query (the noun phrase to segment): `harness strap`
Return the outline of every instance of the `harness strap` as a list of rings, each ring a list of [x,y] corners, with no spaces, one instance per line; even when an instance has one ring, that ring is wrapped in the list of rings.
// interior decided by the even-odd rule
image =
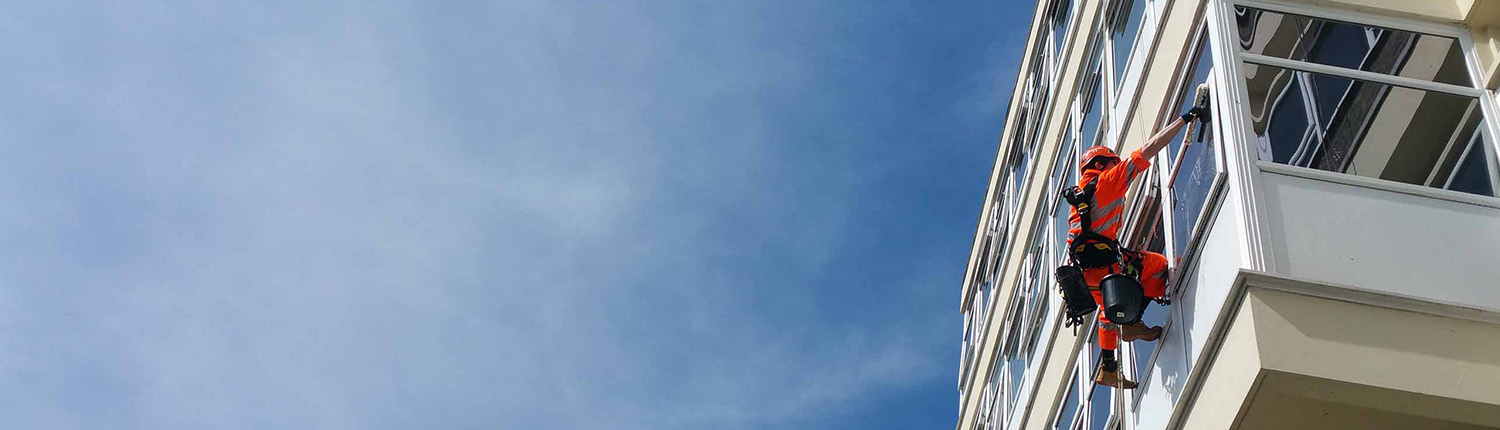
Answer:
[[[1073,186],[1063,190],[1062,196],[1072,206],[1079,217],[1080,223],[1080,233],[1073,238],[1069,254],[1070,261],[1075,265],[1079,264],[1079,255],[1092,250],[1088,249],[1092,246],[1094,252],[1110,252],[1118,254],[1120,249],[1119,243],[1115,239],[1107,237],[1092,230],[1092,208],[1094,201],[1094,194],[1098,181],[1097,177],[1092,179],[1082,188]]]

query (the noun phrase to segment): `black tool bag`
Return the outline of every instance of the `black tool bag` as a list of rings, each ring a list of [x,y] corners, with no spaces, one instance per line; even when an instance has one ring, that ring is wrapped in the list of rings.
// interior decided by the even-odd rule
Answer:
[[[1071,327],[1082,323],[1083,319],[1097,310],[1097,305],[1093,299],[1084,277],[1081,269],[1072,265],[1066,265],[1056,268],[1056,278],[1063,295],[1066,315],[1065,327]]]

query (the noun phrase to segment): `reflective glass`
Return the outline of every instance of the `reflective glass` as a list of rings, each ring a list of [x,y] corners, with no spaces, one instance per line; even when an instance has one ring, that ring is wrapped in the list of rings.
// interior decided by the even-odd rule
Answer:
[[[1099,83],[1096,78],[1088,93],[1083,94],[1086,98],[1080,100],[1089,100],[1089,103],[1083,107],[1083,119],[1080,128],[1080,139],[1086,148],[1096,145],[1098,141],[1097,136],[1101,119],[1102,91],[1099,91]]]
[[[1007,395],[1005,399],[1007,405],[1014,403],[1017,398],[1023,380],[1025,367],[1025,361],[1020,357],[1015,357],[1010,362],[1008,368],[1009,372],[1009,381]]]
[[[1036,135],[1040,129],[1042,115],[1050,101],[1050,86],[1054,77],[1046,61],[1044,43],[1037,48],[1032,63],[1031,80],[1034,87],[1030,92],[1032,114],[1031,121],[1028,125],[1028,132],[1027,141],[1028,145],[1035,145]]]
[[[1062,406],[1058,413],[1056,422],[1054,426],[1054,430],[1067,430],[1071,429],[1075,419],[1080,399],[1080,386],[1077,374],[1070,375],[1071,383],[1068,388],[1067,394],[1065,394]]]
[[[1463,86],[1472,86],[1472,81],[1467,71],[1460,43],[1454,38],[1424,34],[1263,10],[1236,6],[1236,15],[1240,48],[1246,52],[1281,58]]]
[[[1471,142],[1486,142],[1479,130],[1484,121],[1476,98],[1393,86],[1379,83],[1296,71],[1269,66],[1246,64],[1244,68],[1248,92],[1247,99],[1260,160],[1490,196],[1494,195],[1487,166],[1494,160],[1487,154],[1474,162],[1483,168],[1459,168],[1468,181],[1449,181]],[[1326,92],[1318,90],[1319,82],[1347,88],[1336,100],[1324,99]],[[1325,125],[1319,121],[1322,109],[1313,106],[1327,106],[1329,120]]]
[[[1211,130],[1201,130],[1202,143],[1196,141],[1201,131],[1193,130],[1192,142],[1188,145],[1183,163],[1179,168],[1177,176],[1166,194],[1171,200],[1165,205],[1171,208],[1173,235],[1173,249],[1179,260],[1174,266],[1179,265],[1189,243],[1194,227],[1201,215],[1220,169],[1213,149],[1214,135]],[[1197,86],[1208,81],[1213,64],[1206,36],[1200,41],[1196,50],[1198,54],[1193,61],[1191,79],[1177,97],[1177,112],[1187,111],[1194,102]],[[1173,137],[1168,147],[1168,152],[1171,157],[1169,163],[1174,163],[1184,141],[1184,134],[1190,132],[1186,126],[1180,133]],[[1169,169],[1173,166],[1169,164],[1162,169]]]
[[[1494,195],[1493,184],[1490,177],[1494,157],[1489,155],[1482,139],[1474,139],[1449,184],[1449,189],[1484,195]]]
[[[1116,9],[1112,17],[1110,28],[1110,35],[1112,42],[1114,72],[1113,76],[1117,93],[1120,86],[1120,81],[1127,64],[1143,19],[1146,4],[1146,0],[1117,0]]]
[[[1053,280],[1050,275],[1044,279],[1037,281],[1040,287],[1034,306],[1034,315],[1031,322],[1033,327],[1030,338],[1027,343],[1026,348],[1026,358],[1029,362],[1034,359],[1037,351],[1037,347],[1044,331],[1045,325],[1051,320],[1049,303],[1051,299],[1051,295],[1047,293],[1045,286],[1052,285]]]
[[[1071,17],[1072,0],[1056,0],[1053,6],[1051,20],[1053,28],[1053,36],[1054,52],[1060,56],[1062,46]]]
[[[1090,416],[1088,429],[1099,430],[1104,429],[1110,415],[1111,407],[1111,388],[1099,385],[1096,385],[1090,398],[1089,414]]]
[[[1027,175],[1027,168],[1030,154],[1028,150],[1029,145],[1025,144],[1019,144],[1015,150],[1017,153],[1012,157],[1010,175],[1013,181],[1013,196],[1018,196],[1021,194],[1022,186]]]
[[[1149,362],[1157,342],[1144,342],[1138,341],[1130,344],[1134,355],[1133,359],[1134,375],[1138,382],[1146,379],[1140,375],[1147,374]],[[1163,253],[1164,241],[1164,236],[1159,217],[1157,219],[1146,224],[1145,228],[1149,230],[1147,243],[1142,249],[1150,252]],[[1148,326],[1165,326],[1169,313],[1167,307],[1153,303],[1148,304],[1142,316],[1142,322]]]
[[[1035,265],[1035,280],[1031,287],[1031,297],[1028,314],[1028,334],[1024,347],[1024,358],[1030,363],[1034,356],[1049,311],[1048,302],[1051,296],[1048,287],[1053,284],[1052,268],[1050,264],[1051,258],[1045,251],[1049,247],[1041,241],[1046,239],[1045,229],[1039,229],[1038,236],[1038,246],[1040,250],[1037,255],[1038,261]]]

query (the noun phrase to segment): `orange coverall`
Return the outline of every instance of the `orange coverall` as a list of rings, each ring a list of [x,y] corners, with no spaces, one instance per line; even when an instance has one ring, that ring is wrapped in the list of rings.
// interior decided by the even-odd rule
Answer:
[[[1125,195],[1131,181],[1140,173],[1148,170],[1151,164],[1137,149],[1125,159],[1104,170],[1090,169],[1082,172],[1078,185],[1081,189],[1094,179],[1098,179],[1093,197],[1092,231],[1117,241],[1126,202]],[[1159,299],[1165,295],[1168,267],[1166,258],[1162,254],[1146,251],[1130,251],[1139,255],[1135,260],[1139,265],[1138,279],[1142,284],[1145,296]],[[1103,302],[1099,282],[1110,273],[1125,273],[1118,263],[1110,268],[1084,269],[1084,277],[1095,301],[1101,307],[1100,320],[1107,321],[1102,312]],[[1102,324],[1099,329],[1099,344],[1102,349],[1115,351],[1118,347],[1118,330],[1106,330]],[[1075,207],[1070,215],[1069,249],[1076,235],[1081,234],[1080,219]],[[1130,262],[1133,258],[1127,257],[1121,263]]]

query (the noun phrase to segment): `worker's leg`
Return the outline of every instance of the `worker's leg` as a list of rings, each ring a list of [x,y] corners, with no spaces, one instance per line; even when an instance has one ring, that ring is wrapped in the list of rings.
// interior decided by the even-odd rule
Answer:
[[[1098,325],[1098,343],[1101,349],[1107,351],[1113,351],[1118,349],[1119,341],[1119,337],[1115,325],[1105,323],[1102,318]]]
[[[1145,298],[1163,298],[1166,293],[1166,287],[1169,271],[1166,258],[1161,254],[1143,251],[1139,256],[1140,265],[1139,278],[1143,288],[1143,309],[1151,303]],[[1123,339],[1128,342],[1138,340],[1153,341],[1159,338],[1162,333],[1161,327],[1149,327],[1141,323],[1121,327]]]
[[[1131,389],[1137,387],[1136,383],[1125,379],[1120,371],[1116,355],[1119,344],[1119,327],[1107,321],[1102,311],[1103,305],[1102,293],[1098,288],[1099,282],[1112,271],[1106,269],[1089,269],[1084,271],[1085,280],[1090,287],[1092,297],[1101,310],[1096,318],[1098,330],[1097,342],[1100,347],[1100,359],[1101,367],[1096,379],[1096,384],[1125,389]]]
[[[1141,260],[1140,280],[1145,296],[1153,299],[1165,296],[1169,271],[1167,259],[1162,254],[1146,251],[1141,251]]]
[[[1135,382],[1127,380],[1120,371],[1120,367],[1116,354],[1119,344],[1118,326],[1106,323],[1101,314],[1098,331],[1098,343],[1100,347],[1100,370],[1096,378],[1096,384],[1125,389],[1131,389],[1137,386]]]

